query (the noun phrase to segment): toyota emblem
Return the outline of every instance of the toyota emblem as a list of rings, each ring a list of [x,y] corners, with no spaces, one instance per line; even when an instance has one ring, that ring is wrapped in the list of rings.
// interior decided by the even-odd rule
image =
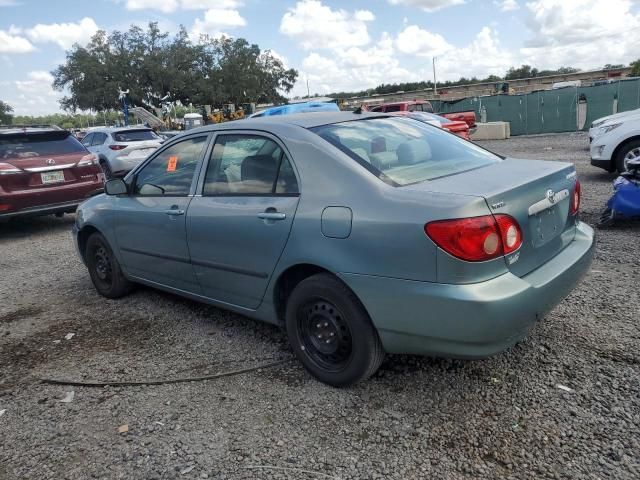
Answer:
[[[49,165],[55,165],[55,163],[56,163],[54,159],[51,158],[46,161],[46,163]]]
[[[555,193],[553,190],[549,189],[546,193],[546,197],[550,203],[554,204],[555,202]]]

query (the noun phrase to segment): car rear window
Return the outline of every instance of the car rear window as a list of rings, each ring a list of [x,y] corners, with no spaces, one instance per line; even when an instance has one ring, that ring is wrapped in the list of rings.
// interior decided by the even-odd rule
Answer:
[[[130,142],[150,140],[158,140],[159,138],[153,130],[147,129],[142,130],[129,130],[118,132],[114,132],[112,135],[116,142]]]
[[[28,132],[16,134],[12,134],[0,135],[0,159],[25,159],[42,156],[52,156],[87,152],[86,148],[74,137],[67,131],[57,131],[55,132]]]
[[[397,117],[373,118],[332,124],[316,127],[311,130],[358,162],[385,182],[395,186],[401,186],[455,174],[478,168],[501,161],[501,157],[428,124],[407,118]]]

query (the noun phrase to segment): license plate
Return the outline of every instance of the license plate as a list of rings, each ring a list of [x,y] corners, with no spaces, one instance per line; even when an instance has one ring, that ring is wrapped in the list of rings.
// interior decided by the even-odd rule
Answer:
[[[129,155],[129,157],[136,158],[145,158],[156,149],[151,148],[149,149],[141,149],[132,151]]]
[[[41,173],[41,180],[43,184],[47,184],[64,182],[65,180],[63,171],[54,171],[52,172],[45,172]]]

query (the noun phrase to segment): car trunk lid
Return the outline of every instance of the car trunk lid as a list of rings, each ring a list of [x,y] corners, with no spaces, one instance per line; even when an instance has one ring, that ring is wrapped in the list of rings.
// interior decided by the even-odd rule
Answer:
[[[464,194],[484,197],[492,214],[507,214],[516,219],[522,231],[523,243],[519,250],[505,257],[505,261],[510,271],[516,275],[523,276],[545,263],[563,249],[573,240],[575,231],[575,220],[570,214],[571,203],[576,181],[575,169],[572,164],[558,162],[514,159],[505,159],[504,161],[462,173],[421,183],[415,187],[435,192]]]

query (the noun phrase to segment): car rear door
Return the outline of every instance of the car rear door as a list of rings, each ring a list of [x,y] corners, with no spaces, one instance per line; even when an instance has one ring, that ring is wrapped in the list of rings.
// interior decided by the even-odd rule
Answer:
[[[239,132],[218,135],[206,169],[203,173],[199,188],[202,193],[192,200],[187,213],[187,236],[194,270],[205,296],[219,301],[251,309],[257,308],[261,302],[277,262],[287,242],[299,199],[298,181],[292,164],[279,140],[266,134],[244,133]]]
[[[123,265],[129,274],[149,281],[198,294],[200,289],[192,268],[186,239],[185,218],[195,187],[194,182],[210,137],[207,133],[190,136],[168,146],[155,154],[131,178],[130,194],[120,196],[115,199],[116,220],[114,229]]]

